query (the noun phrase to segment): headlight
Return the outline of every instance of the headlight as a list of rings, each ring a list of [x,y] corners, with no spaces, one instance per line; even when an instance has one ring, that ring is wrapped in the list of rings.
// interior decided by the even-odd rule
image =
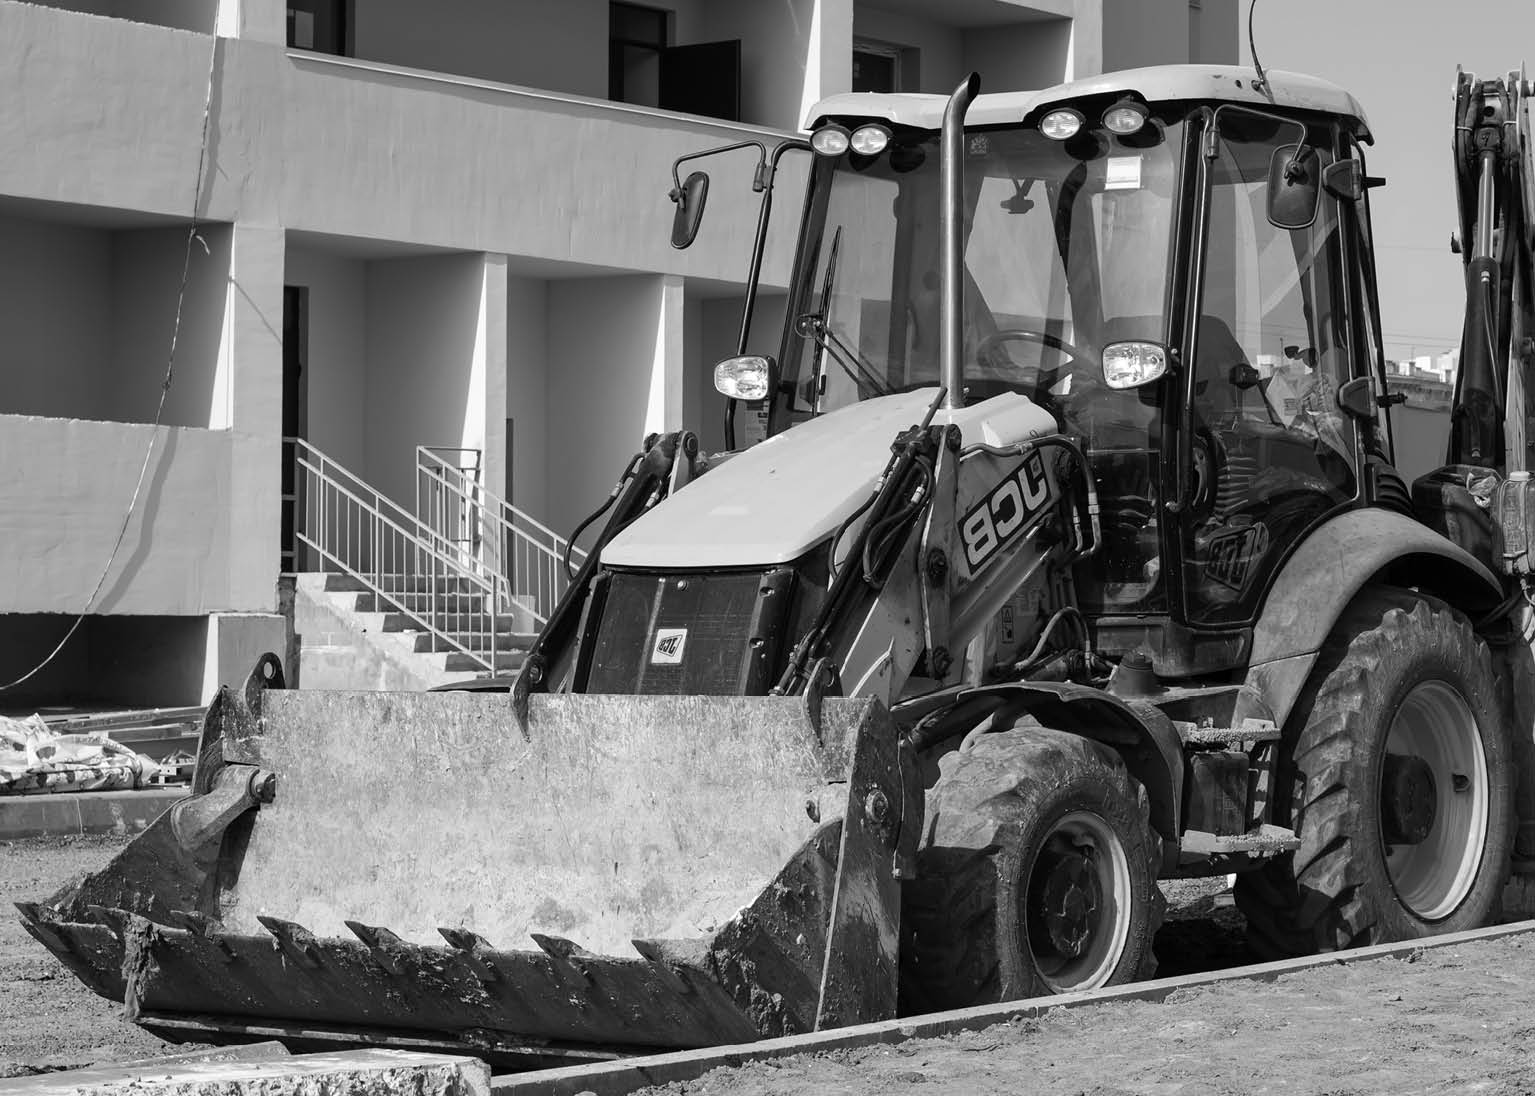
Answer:
[[[840,125],[830,124],[819,129],[811,136],[810,143],[816,153],[825,156],[833,157],[842,155],[849,148],[850,136],[847,130]]]
[[[751,401],[763,400],[771,392],[774,363],[772,357],[749,355],[723,359],[714,368],[714,385],[720,393],[732,399]]]
[[[1168,351],[1163,345],[1150,342],[1128,341],[1109,344],[1102,353],[1102,371],[1106,383],[1110,389],[1132,389],[1154,381],[1167,373]]]
[[[1062,108],[1047,113],[1041,120],[1039,126],[1041,133],[1048,138],[1059,141],[1068,139],[1076,135],[1081,128],[1084,120],[1082,115],[1074,109]]]
[[[1148,117],[1148,111],[1145,106],[1135,101],[1126,99],[1115,104],[1104,113],[1102,120],[1103,127],[1120,136],[1127,136],[1135,133],[1143,128]]]
[[[850,146],[854,152],[864,155],[874,155],[884,150],[891,138],[891,132],[882,125],[867,125],[853,131],[849,139]]]

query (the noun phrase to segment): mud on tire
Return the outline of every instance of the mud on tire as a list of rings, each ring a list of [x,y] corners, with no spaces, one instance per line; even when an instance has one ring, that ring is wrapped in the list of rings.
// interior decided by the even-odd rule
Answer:
[[[1248,923],[1249,944],[1262,957],[1276,958],[1463,930],[1485,923],[1496,910],[1507,869],[1513,826],[1513,771],[1506,713],[1488,649],[1461,614],[1432,598],[1378,588],[1366,591],[1342,618],[1317,665],[1312,688],[1299,701],[1285,740],[1277,787],[1291,789],[1287,822],[1302,840],[1298,850],[1238,879],[1236,899]]]
[[[1031,727],[986,734],[940,761],[940,778],[927,796],[927,826],[916,879],[903,887],[902,1013],[909,1014],[1122,983],[1149,976],[1154,969],[1152,941],[1166,905],[1155,881],[1161,846],[1149,826],[1147,797],[1111,748],[1063,732]]]

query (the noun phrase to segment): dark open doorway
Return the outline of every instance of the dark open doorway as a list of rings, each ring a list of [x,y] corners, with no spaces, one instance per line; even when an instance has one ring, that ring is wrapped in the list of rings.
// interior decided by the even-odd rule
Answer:
[[[307,436],[307,415],[306,380],[308,297],[307,287],[285,286],[283,316],[283,366],[281,404],[282,458],[281,485],[281,570],[285,573],[297,572],[302,564],[295,535],[297,515],[299,511],[301,483],[297,475],[295,445],[292,439],[301,439]]]

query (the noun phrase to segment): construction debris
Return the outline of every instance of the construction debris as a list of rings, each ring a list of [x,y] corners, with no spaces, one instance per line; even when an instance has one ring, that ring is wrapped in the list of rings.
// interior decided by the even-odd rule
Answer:
[[[156,783],[162,774],[159,763],[117,742],[103,732],[58,733],[50,729],[39,714],[23,719],[0,717],[0,794],[30,794],[63,791],[92,791],[141,788]]]

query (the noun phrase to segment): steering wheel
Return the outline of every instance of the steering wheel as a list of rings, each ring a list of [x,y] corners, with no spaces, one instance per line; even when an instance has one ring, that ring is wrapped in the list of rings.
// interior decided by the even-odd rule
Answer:
[[[1011,341],[1024,341],[1033,342],[1065,354],[1068,360],[1052,367],[1040,366],[1034,370],[1031,380],[1036,390],[1045,389],[1054,385],[1068,362],[1082,361],[1092,363],[1097,360],[1091,352],[1050,333],[1015,328],[1011,329],[1001,329],[983,338],[976,347],[975,356],[978,362],[984,362],[1001,344]]]

